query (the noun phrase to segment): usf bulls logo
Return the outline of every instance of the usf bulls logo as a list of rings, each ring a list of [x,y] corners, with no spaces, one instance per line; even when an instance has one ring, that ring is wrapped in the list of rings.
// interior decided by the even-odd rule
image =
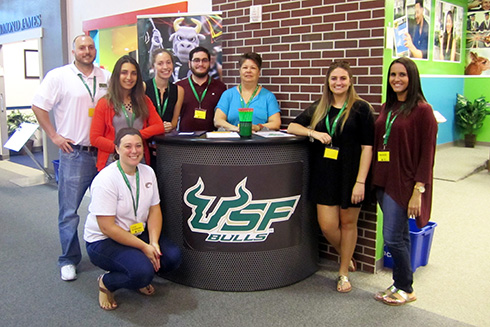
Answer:
[[[235,186],[235,196],[217,198],[213,196],[203,195],[205,186],[200,176],[197,183],[186,190],[184,194],[184,202],[191,210],[191,215],[187,220],[188,226],[192,232],[208,234],[206,241],[211,242],[245,243],[250,242],[263,242],[274,230],[273,225],[290,219],[300,199],[301,195],[279,198],[260,200],[253,200],[253,195],[246,187],[247,178],[246,177]]]

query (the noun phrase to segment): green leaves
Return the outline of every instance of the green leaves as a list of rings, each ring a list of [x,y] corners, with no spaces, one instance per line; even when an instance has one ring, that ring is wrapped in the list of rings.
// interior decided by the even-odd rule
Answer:
[[[25,114],[21,112],[18,110],[13,110],[7,117],[8,135],[9,135],[13,134],[16,130],[23,122],[36,123],[38,122],[33,114]]]
[[[455,120],[456,124],[461,131],[465,134],[473,134],[482,127],[486,116],[490,115],[490,111],[488,105],[484,96],[479,97],[472,102],[470,101],[464,96],[460,94],[457,94],[457,99],[455,109]]]

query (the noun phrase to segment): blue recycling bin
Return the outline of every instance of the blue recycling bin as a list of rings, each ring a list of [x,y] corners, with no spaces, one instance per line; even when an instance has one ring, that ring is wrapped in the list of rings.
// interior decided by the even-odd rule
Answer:
[[[55,177],[56,182],[58,183],[59,177],[58,170],[59,172],[59,160],[53,160],[53,162],[52,160],[53,166]]]
[[[435,229],[437,223],[433,222],[429,222],[426,226],[421,229],[417,227],[415,219],[409,219],[409,223],[411,243],[411,266],[414,273],[418,267],[422,266],[426,266],[428,263],[431,246]],[[393,260],[390,253],[385,244],[384,249],[384,267],[389,268],[393,268]]]

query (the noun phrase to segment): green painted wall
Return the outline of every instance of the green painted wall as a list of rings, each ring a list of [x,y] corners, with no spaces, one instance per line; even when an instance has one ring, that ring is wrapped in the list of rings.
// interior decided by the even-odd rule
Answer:
[[[478,77],[472,77],[466,76],[465,79],[464,90],[464,94],[469,100],[473,100],[481,96],[485,96],[488,102],[490,102],[490,78],[477,76]],[[477,134],[477,141],[484,142],[490,142],[490,116],[487,117],[481,130]],[[463,137],[460,133],[461,140]]]

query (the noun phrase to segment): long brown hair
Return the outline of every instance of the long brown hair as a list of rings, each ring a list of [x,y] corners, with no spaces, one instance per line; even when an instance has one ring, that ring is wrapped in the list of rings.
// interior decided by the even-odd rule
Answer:
[[[322,96],[316,108],[311,120],[310,125],[313,129],[324,118],[325,118],[329,111],[330,107],[334,101],[334,97],[332,92],[329,86],[329,78],[331,74],[336,68],[340,68],[344,70],[348,73],[350,81],[350,85],[347,91],[347,105],[341,117],[341,130],[343,130],[345,123],[350,115],[351,109],[354,103],[359,100],[362,100],[358,95],[354,88],[352,79],[353,79],[352,71],[348,62],[344,61],[334,61],[330,66],[327,72]]]
[[[388,70],[387,83],[387,92],[385,108],[390,111],[397,104],[398,100],[397,95],[394,91],[390,84],[390,77],[391,67],[396,63],[402,64],[406,69],[409,82],[407,88],[407,94],[406,98],[405,105],[400,107],[399,112],[407,116],[410,114],[413,109],[417,106],[419,102],[428,103],[423,93],[421,86],[420,78],[418,69],[415,63],[410,59],[406,57],[402,57],[394,60],[390,65]]]
[[[144,121],[149,115],[149,111],[145,101],[145,93],[140,68],[136,60],[128,55],[124,55],[116,61],[109,84],[108,90],[105,96],[109,103],[111,103],[117,115],[121,114],[124,103],[122,88],[120,81],[120,75],[123,64],[129,63],[135,66],[137,73],[137,80],[135,86],[132,88],[130,93],[133,111],[136,117],[141,117]]]

